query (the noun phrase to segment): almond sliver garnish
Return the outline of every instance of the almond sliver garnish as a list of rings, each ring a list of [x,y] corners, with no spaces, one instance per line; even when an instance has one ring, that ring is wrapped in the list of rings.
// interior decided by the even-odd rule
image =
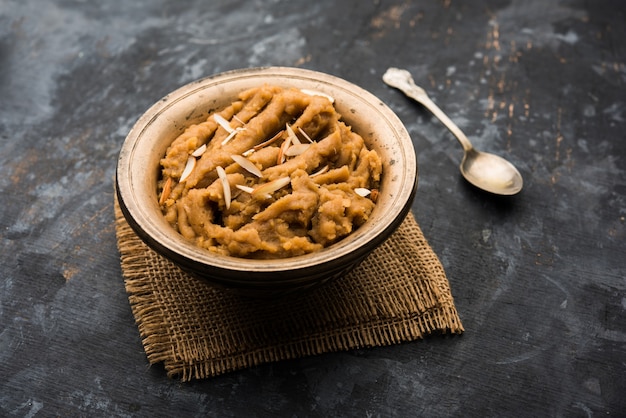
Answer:
[[[313,173],[308,176],[310,177],[314,177],[323,174],[329,170],[329,167],[330,166],[326,165],[319,170],[318,171]]]
[[[289,147],[290,147],[291,143],[291,136],[288,135],[287,137],[281,146],[277,157],[277,165],[281,164],[285,162],[286,152]]]
[[[334,98],[331,96],[322,92],[314,90],[308,89],[301,89],[301,92],[310,96],[320,96],[325,97],[332,103],[334,103]]]
[[[290,146],[284,153],[284,155],[290,157],[299,155],[305,152],[310,146],[310,144],[305,143],[301,143],[299,144],[295,144]]]
[[[216,113],[213,116],[214,120],[223,128],[230,134],[223,140],[221,144],[224,145],[230,141],[236,134],[246,129],[241,127],[236,128],[232,128],[229,121],[228,121],[223,117]]]
[[[236,188],[250,194],[255,190],[253,188],[248,186],[238,184],[237,183]]]
[[[194,157],[200,157],[205,152],[207,148],[206,144],[204,144],[197,149],[191,154]]]
[[[299,132],[311,143],[313,143],[314,142],[304,130],[300,127],[298,127]]]
[[[216,122],[229,133],[232,133],[234,130],[230,124],[225,118],[220,115],[216,113],[213,115],[215,122]]]
[[[282,135],[284,131],[280,130],[278,133],[268,140],[256,145],[252,149],[252,150],[257,151],[271,144],[279,139]]]
[[[246,158],[240,155],[231,155],[231,158],[238,164],[247,171],[256,176],[260,178],[264,177],[263,176],[262,172],[260,171],[256,165]]]
[[[292,143],[295,144],[300,144],[301,142],[289,124],[286,124],[286,129],[290,138]]]
[[[256,197],[256,196],[260,196],[271,197],[271,193],[272,193],[286,186],[290,183],[291,179],[290,177],[283,177],[260,185],[255,188],[254,189],[251,194]]]
[[[226,144],[240,132],[244,130],[246,128],[237,128],[230,132],[229,134],[221,143],[221,145],[225,145]]]
[[[357,195],[364,197],[369,196],[371,192],[372,191],[366,188],[355,188],[354,190]]]
[[[171,192],[172,177],[168,177],[163,187],[163,188],[159,202],[160,205],[163,205],[169,196]]]
[[[187,178],[191,173],[195,167],[196,162],[196,158],[192,156],[189,156],[185,167],[179,181],[182,182],[186,180]]]
[[[219,178],[222,184],[225,203],[226,209],[229,209],[231,201],[231,192],[229,183],[225,171],[221,166],[217,166],[216,169]]]

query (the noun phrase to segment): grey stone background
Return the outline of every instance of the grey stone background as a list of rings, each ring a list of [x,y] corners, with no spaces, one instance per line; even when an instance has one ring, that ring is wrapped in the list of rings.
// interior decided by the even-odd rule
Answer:
[[[615,0],[531,0],[427,1],[379,0],[161,1],[0,0],[0,416],[399,416],[621,416],[626,410],[626,167],[625,123],[626,113],[626,3]],[[167,378],[162,367],[148,365],[124,290],[113,224],[113,180],[119,148],[132,125],[151,104],[185,83],[226,70],[267,65],[295,66],[326,72],[346,79],[376,94],[400,116],[414,139],[420,173],[413,213],[445,267],[466,332],[460,337],[432,337],[415,343],[332,354],[270,364],[187,385]],[[514,198],[498,199],[468,186],[458,172],[462,148],[426,111],[382,83],[381,77],[388,66],[406,67],[479,148],[506,156],[522,170],[526,188]]]

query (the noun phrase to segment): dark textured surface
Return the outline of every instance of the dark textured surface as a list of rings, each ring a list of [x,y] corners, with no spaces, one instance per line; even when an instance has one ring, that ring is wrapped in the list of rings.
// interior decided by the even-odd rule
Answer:
[[[5,416],[343,416],[620,416],[626,412],[626,98],[626,3],[617,0],[515,1],[239,1],[0,1],[0,258],[0,415]],[[466,332],[462,337],[433,337],[416,343],[333,354],[271,364],[187,385],[167,378],[161,366],[148,367],[123,286],[114,234],[112,181],[119,147],[133,123],[152,103],[182,84],[224,70],[265,65],[300,66],[342,77],[376,94],[400,116],[414,139],[420,172],[419,190],[412,209],[425,234],[444,264]],[[406,67],[478,147],[508,157],[520,168],[526,183],[521,195],[500,200],[469,187],[457,171],[462,149],[439,122],[380,80],[387,66]]]

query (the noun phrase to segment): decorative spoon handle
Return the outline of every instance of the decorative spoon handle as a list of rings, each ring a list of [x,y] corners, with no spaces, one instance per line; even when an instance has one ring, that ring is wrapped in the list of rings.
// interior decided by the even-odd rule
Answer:
[[[401,90],[404,94],[422,104],[438,118],[454,135],[458,139],[465,151],[469,151],[473,149],[471,142],[456,124],[431,100],[424,89],[416,85],[410,73],[406,70],[391,67],[387,70],[383,76],[383,81],[390,86]]]

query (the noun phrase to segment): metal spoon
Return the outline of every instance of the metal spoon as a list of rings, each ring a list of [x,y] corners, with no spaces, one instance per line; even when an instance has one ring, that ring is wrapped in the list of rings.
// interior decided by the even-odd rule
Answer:
[[[523,180],[518,170],[508,161],[496,155],[475,150],[466,136],[428,96],[425,90],[415,84],[411,75],[408,71],[396,68],[389,68],[383,76],[383,81],[390,86],[397,88],[407,95],[423,105],[435,115],[456,137],[464,148],[464,156],[460,165],[460,170],[465,179],[475,186],[488,192],[500,195],[514,195],[522,189]]]

